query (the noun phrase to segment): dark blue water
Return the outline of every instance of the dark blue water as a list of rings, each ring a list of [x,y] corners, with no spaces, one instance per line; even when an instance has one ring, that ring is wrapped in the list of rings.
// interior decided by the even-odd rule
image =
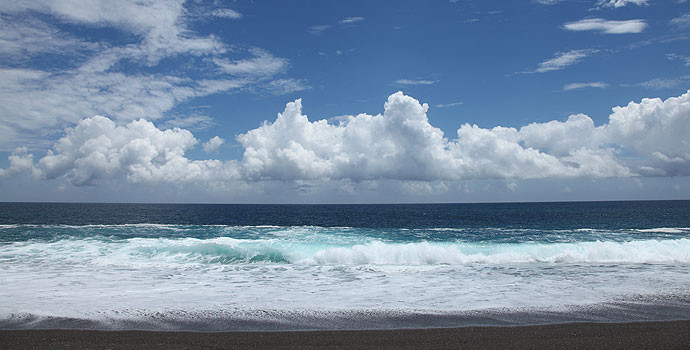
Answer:
[[[583,227],[601,229],[672,227],[690,227],[690,201],[618,201],[614,202],[501,203],[479,204],[414,204],[384,205],[239,205],[185,204],[114,204],[30,203],[0,203],[0,224],[24,224],[107,225],[149,223],[156,224],[248,226],[253,225],[343,227],[374,228],[431,228],[438,227],[471,228],[501,227],[508,228],[553,229],[574,229]]]

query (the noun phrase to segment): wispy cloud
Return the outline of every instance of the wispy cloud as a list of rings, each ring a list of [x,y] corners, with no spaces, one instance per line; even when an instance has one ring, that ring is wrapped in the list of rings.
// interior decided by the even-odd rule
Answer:
[[[566,23],[563,25],[563,29],[574,31],[597,31],[604,34],[618,34],[641,33],[648,26],[645,20],[639,19],[627,20],[621,21],[607,20],[600,18],[594,18],[590,19],[584,19],[579,21]]]
[[[434,84],[438,82],[438,80],[427,80],[423,79],[417,80],[404,79],[401,79],[394,81],[394,84],[403,85],[430,85]]]
[[[658,37],[651,38],[646,40],[635,42],[626,46],[627,49],[635,49],[646,46],[654,44],[666,44],[678,41],[686,40],[690,39],[690,35],[681,34],[677,35],[665,35]]]
[[[272,55],[266,51],[256,48],[249,51],[253,56],[252,58],[232,61],[225,58],[217,58],[212,61],[223,71],[228,74],[244,76],[268,76],[276,74],[283,71],[287,66],[287,60]]]
[[[160,125],[164,128],[179,128],[192,130],[196,131],[209,129],[211,127],[216,125],[216,122],[211,117],[203,115],[191,115],[193,116],[181,117],[167,120]]]
[[[670,21],[670,25],[679,29],[689,28],[690,26],[690,13],[687,13],[675,18]]]
[[[598,50],[590,49],[583,49],[581,50],[572,50],[565,52],[556,53],[554,57],[541,62],[536,69],[529,71],[521,72],[524,73],[542,73],[552,71],[559,70],[579,62],[583,59],[592,54],[598,52]]]
[[[649,5],[648,0],[599,0],[592,9],[613,8],[620,8],[629,5],[645,6]]]
[[[231,9],[224,8],[222,9],[217,9],[213,10],[212,15],[216,17],[235,19],[240,19],[244,16],[242,14],[236,11]]]
[[[283,95],[299,91],[307,90],[311,88],[310,86],[306,84],[303,80],[291,79],[278,79],[270,82],[265,85],[265,89],[269,92],[274,95]]]
[[[319,35],[326,31],[337,26],[330,24],[323,24],[321,25],[316,25],[309,28],[308,32],[315,35]],[[341,27],[363,21],[366,19],[364,17],[356,16],[352,17],[347,17],[337,22],[337,25],[340,25]]]
[[[456,106],[464,104],[464,102],[460,101],[461,102],[456,102],[444,104],[440,104],[434,105],[438,108],[444,108]]]
[[[21,20],[0,15],[0,55],[4,56],[4,60],[20,61],[24,60],[28,57],[32,57],[38,55],[48,53],[52,55],[68,55],[72,58],[81,54],[93,53],[102,48],[99,44],[85,41],[79,39],[62,32],[53,25],[31,18],[21,18]]]
[[[340,24],[349,24],[363,21],[366,19],[363,17],[359,17],[348,17],[343,19],[338,22]]]
[[[257,92],[259,84],[275,80],[274,75],[285,72],[288,60],[274,56],[265,50],[232,48],[212,33],[199,33],[189,27],[192,21],[201,17],[241,18],[241,14],[231,9],[192,9],[181,2],[121,0],[116,3],[105,0],[73,1],[63,3],[34,1],[3,3],[0,8],[0,82],[0,149],[7,149],[16,139],[38,144],[45,141],[45,135],[55,128],[68,126],[86,115],[106,115],[119,123],[141,118],[152,120],[176,118],[170,112],[179,104],[199,97],[222,92],[237,91],[242,88]],[[127,32],[134,40],[125,45],[102,38],[101,42],[90,42],[90,36],[78,35],[79,31],[67,31],[54,23],[66,24],[77,29],[99,28]],[[170,120],[168,124],[199,129],[210,123],[210,117],[189,117]],[[40,65],[29,68],[8,68],[29,57],[55,60],[49,70]],[[158,63],[167,58],[180,58],[196,68],[193,73]],[[70,60],[55,59],[56,54],[69,55]]]
[[[564,85],[563,90],[565,91],[581,89],[588,88],[605,88],[609,85],[608,84],[601,82],[591,82],[587,83],[572,83]]]
[[[685,66],[690,66],[690,56],[686,56],[673,53],[672,54],[668,54],[666,55],[667,59],[671,60],[675,60],[683,62]]]
[[[324,31],[332,27],[331,25],[318,25],[310,27],[308,31],[312,34],[317,35],[321,34]]]
[[[629,87],[641,87],[649,89],[665,89],[674,88],[686,85],[690,82],[690,75],[686,75],[681,77],[669,78],[657,78],[642,82],[634,84],[628,84],[622,85]]]

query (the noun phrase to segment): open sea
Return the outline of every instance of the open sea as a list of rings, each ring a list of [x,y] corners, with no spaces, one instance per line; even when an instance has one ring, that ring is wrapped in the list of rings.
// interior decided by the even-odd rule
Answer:
[[[476,325],[518,325],[586,321],[609,322],[690,319],[690,201],[643,201],[625,202],[367,205],[229,205],[0,203],[0,329],[45,328],[146,329],[218,331],[229,330],[362,329],[444,327]]]

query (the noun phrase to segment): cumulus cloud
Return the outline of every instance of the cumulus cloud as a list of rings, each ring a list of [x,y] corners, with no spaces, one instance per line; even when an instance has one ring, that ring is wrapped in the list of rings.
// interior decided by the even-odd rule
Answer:
[[[584,19],[579,21],[566,23],[563,26],[564,29],[572,31],[597,31],[604,34],[617,34],[640,33],[647,27],[646,21],[641,19],[625,20],[621,21],[607,20],[600,18],[594,18],[590,19]]]
[[[215,136],[208,141],[202,145],[205,152],[208,153],[216,153],[225,141],[224,139],[219,137],[220,136]]]
[[[363,114],[346,116],[333,123],[326,120],[311,121],[302,112],[301,100],[290,102],[274,121],[237,136],[237,140],[245,151],[238,161],[192,160],[184,155],[198,143],[190,131],[178,128],[163,130],[142,119],[118,127],[111,119],[99,116],[81,120],[74,128],[70,128],[45,156],[34,163],[34,157],[25,149],[19,149],[10,157],[10,166],[0,172],[0,177],[5,178],[28,172],[43,179],[63,178],[79,187],[122,178],[128,182],[221,183],[232,181],[259,183],[286,181],[309,186],[319,182],[340,181],[346,190],[358,183],[394,180],[407,182],[415,191],[436,190],[447,186],[446,182],[471,179],[600,178],[609,177],[690,175],[690,143],[686,140],[690,130],[690,91],[678,97],[647,99],[614,108],[608,123],[596,126],[591,118],[582,114],[572,115],[567,120],[533,123],[517,128],[499,126],[488,129],[469,124],[462,125],[452,139],[430,123],[427,114],[429,106],[399,92],[391,95],[384,105],[383,113],[375,115]],[[224,140],[215,137],[202,146],[208,151],[214,151]]]
[[[8,158],[9,162],[9,167],[6,169],[0,169],[0,179],[13,177],[17,175],[29,172],[34,172],[33,161],[33,154],[28,153],[28,148],[24,146],[25,147],[19,147],[14,150]]]
[[[67,129],[65,134],[44,157],[39,160],[35,166],[35,172],[41,177],[47,179],[63,177],[76,186],[92,185],[114,179],[123,178],[130,183],[153,182],[166,182],[177,183],[199,181],[213,181],[217,179],[230,180],[236,177],[232,163],[226,163],[216,160],[189,160],[184,154],[198,142],[189,131],[181,129],[160,130],[150,122],[142,119],[131,122],[124,126],[118,126],[110,119],[100,116],[80,120],[76,127]]]
[[[645,98],[639,103],[630,102],[627,106],[613,108],[613,111],[606,126],[607,138],[641,157],[640,161],[630,161],[636,164],[640,173],[650,175],[659,175],[670,176],[690,174],[690,142],[687,137],[690,133],[690,91],[678,97],[673,97],[664,101],[659,98]]]
[[[274,122],[238,136],[238,140],[245,149],[242,165],[245,176],[254,179],[332,179],[349,178],[357,181],[383,178],[414,181],[455,180],[474,178],[537,178],[557,176],[629,176],[632,172],[615,160],[615,150],[598,147],[595,141],[587,142],[594,129],[592,119],[578,117],[563,123],[529,125],[522,130],[500,127],[485,129],[469,124],[462,125],[455,140],[447,140],[441,131],[430,124],[426,115],[428,106],[398,92],[390,96],[384,107],[384,113],[377,115],[360,114],[341,121],[339,125],[333,125],[324,120],[311,122],[301,112],[301,100],[290,103]],[[564,129],[578,131],[577,135],[565,138],[557,134]],[[530,145],[540,146],[555,154],[550,154]]]

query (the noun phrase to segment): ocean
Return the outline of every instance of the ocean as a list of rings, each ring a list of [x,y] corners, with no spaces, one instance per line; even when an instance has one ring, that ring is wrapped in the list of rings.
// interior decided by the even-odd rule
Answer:
[[[690,319],[690,201],[628,201],[618,202],[359,205],[247,205],[0,203],[0,329],[46,328],[196,330],[203,331],[244,330],[359,329],[446,327],[477,325],[520,325],[586,321],[613,322]]]

